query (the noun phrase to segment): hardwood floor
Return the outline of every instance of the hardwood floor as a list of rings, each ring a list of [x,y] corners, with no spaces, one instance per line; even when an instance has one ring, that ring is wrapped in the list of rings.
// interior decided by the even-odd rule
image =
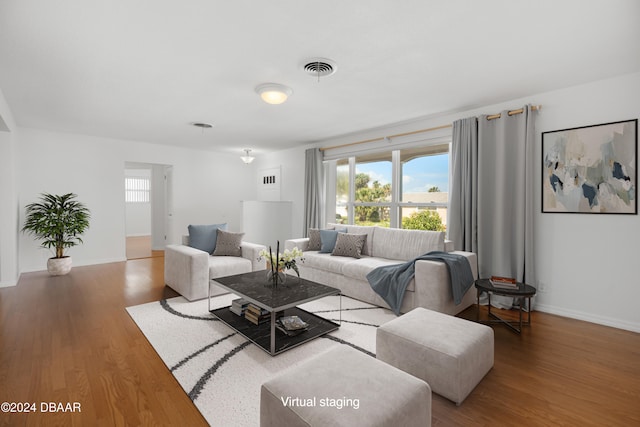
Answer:
[[[152,250],[151,236],[130,236],[126,238],[126,256],[127,260],[164,256],[164,251],[160,250]]]
[[[207,424],[125,311],[125,307],[175,296],[174,292],[163,285],[163,258],[157,257],[126,262],[74,268],[68,276],[51,277],[45,272],[23,274],[17,287],[0,289],[0,402],[32,402],[37,404],[37,414],[0,413],[0,426],[59,426],[162,425],[197,426]],[[623,426],[640,425],[640,334],[541,313],[533,312],[531,326],[518,335],[500,325],[495,325],[495,366],[460,407],[434,394],[431,419],[434,426],[557,426]],[[81,413],[41,413],[41,402],[81,403]],[[462,317],[475,318],[475,306],[462,313]]]

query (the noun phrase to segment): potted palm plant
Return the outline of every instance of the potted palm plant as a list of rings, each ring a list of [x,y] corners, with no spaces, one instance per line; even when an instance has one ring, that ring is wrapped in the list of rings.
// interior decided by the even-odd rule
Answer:
[[[70,271],[72,262],[71,257],[65,255],[65,250],[83,242],[80,236],[89,228],[90,212],[86,206],[75,199],[78,195],[71,193],[60,195],[42,193],[39,202],[33,203],[26,206],[26,218],[22,231],[34,236],[36,240],[42,240],[41,247],[55,250],[55,256],[48,259],[47,268],[51,275],[64,275]]]

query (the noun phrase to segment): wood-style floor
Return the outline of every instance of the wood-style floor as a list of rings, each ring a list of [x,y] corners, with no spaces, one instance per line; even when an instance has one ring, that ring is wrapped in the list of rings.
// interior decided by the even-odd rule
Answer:
[[[164,256],[164,251],[158,250],[152,250],[151,236],[147,235],[148,236],[130,236],[126,237],[126,259],[128,260],[161,256]]]
[[[125,307],[176,295],[163,284],[163,258],[157,257],[118,263],[74,268],[68,276],[51,277],[45,272],[23,274],[17,287],[0,289],[0,402],[36,403],[38,413],[0,413],[0,426],[79,426],[154,425],[198,426],[207,424],[126,312]],[[640,334],[535,312],[532,326],[519,335],[495,324],[495,366],[460,407],[434,394],[432,406],[432,426],[640,426]],[[81,413],[41,413],[41,402],[81,403]],[[463,317],[475,318],[473,307],[462,313]]]

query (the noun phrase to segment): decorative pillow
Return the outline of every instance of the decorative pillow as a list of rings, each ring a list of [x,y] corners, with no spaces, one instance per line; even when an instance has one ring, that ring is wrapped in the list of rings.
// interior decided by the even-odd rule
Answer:
[[[335,246],[337,238],[338,232],[337,230],[319,230],[320,235],[321,243],[320,253],[331,253]]]
[[[202,250],[210,254],[213,252],[216,246],[217,236],[217,229],[226,230],[227,228],[227,223],[221,223],[223,224],[200,225],[188,225],[189,239],[189,246]]]
[[[244,233],[237,233],[225,231],[218,229],[217,232],[217,240],[216,247],[213,253],[214,256],[242,256],[241,244]]]
[[[315,228],[311,228],[308,230],[309,238],[308,248],[307,250],[315,251],[319,251],[321,248],[320,230]]]
[[[365,234],[358,234],[338,233],[335,245],[331,255],[337,256],[341,256],[357,258],[361,258],[361,253],[366,241],[367,235]]]

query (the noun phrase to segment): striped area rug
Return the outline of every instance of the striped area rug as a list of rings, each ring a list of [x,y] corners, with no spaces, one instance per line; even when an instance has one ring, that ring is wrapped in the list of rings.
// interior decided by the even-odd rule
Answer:
[[[342,296],[342,324],[338,330],[273,357],[269,355],[208,313],[207,300],[191,302],[179,297],[127,308],[128,312],[160,357],[211,426],[259,426],[259,400],[261,384],[287,369],[336,346],[349,345],[375,357],[375,334],[378,326],[396,317],[391,311]],[[336,322],[340,319],[340,296],[332,296],[301,305],[306,310]],[[236,296],[229,293],[212,299],[212,308],[228,306]]]

